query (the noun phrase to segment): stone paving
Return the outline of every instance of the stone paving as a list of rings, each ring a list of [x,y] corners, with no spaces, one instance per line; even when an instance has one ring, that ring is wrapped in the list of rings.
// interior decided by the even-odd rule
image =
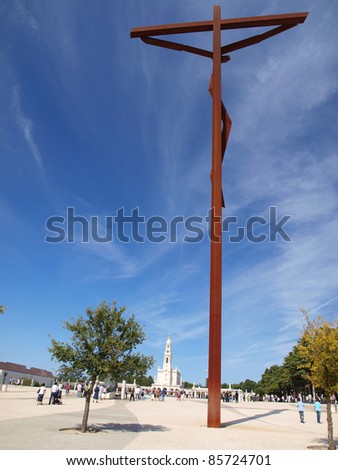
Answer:
[[[50,390],[48,390],[42,407],[36,404],[37,389],[33,388],[12,386],[6,391],[0,392],[0,450],[81,450],[189,450],[302,450],[319,448],[327,444],[327,429],[325,405],[322,414],[322,424],[317,423],[313,405],[305,405],[305,424],[300,423],[296,404],[258,402],[221,404],[222,424],[220,429],[207,429],[207,400],[196,400],[178,401],[174,398],[166,398],[164,402],[153,401],[149,399],[136,401],[103,400],[98,403],[91,403],[89,425],[92,431],[82,434],[76,430],[81,423],[85,399],[76,397],[76,392],[71,392],[71,396],[63,396],[62,405],[48,405]],[[333,412],[335,438],[338,443],[338,413]]]

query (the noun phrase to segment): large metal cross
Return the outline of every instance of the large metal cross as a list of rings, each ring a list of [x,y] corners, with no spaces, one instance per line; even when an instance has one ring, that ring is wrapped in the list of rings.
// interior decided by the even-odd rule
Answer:
[[[230,60],[228,53],[260,42],[304,22],[308,14],[307,12],[231,19],[221,19],[221,11],[220,6],[214,6],[213,13],[213,20],[187,23],[158,25],[159,26],[132,28],[131,33],[131,38],[139,38],[148,44],[180,51],[184,51],[212,59],[212,72],[209,90],[212,97],[212,149],[211,194],[210,255],[210,297],[209,330],[208,392],[208,414],[207,427],[217,428],[221,427],[221,336],[222,314],[222,208],[224,204],[222,190],[222,162],[231,126],[231,121],[222,102],[221,83],[221,64]],[[213,31],[213,50],[210,51],[153,37],[189,33],[206,32]],[[262,33],[233,43],[221,46],[221,31],[226,30],[258,27],[274,27]]]

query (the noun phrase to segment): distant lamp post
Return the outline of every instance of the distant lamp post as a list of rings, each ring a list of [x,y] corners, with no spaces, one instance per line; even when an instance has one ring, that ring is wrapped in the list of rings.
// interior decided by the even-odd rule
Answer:
[[[231,127],[231,121],[222,101],[221,90],[221,64],[230,61],[229,53],[253,45],[287,30],[305,21],[308,13],[298,13],[229,19],[221,19],[221,11],[220,6],[214,6],[213,11],[214,15],[212,21],[205,21],[134,28],[131,31],[131,38],[139,38],[148,44],[178,51],[184,51],[202,56],[212,60],[212,71],[209,90],[212,97],[212,159],[211,182],[211,225],[210,266],[210,300],[209,323],[209,356],[208,379],[208,427],[219,428],[221,423],[220,418],[221,352],[222,285],[222,208],[224,204],[222,190],[222,163]],[[204,32],[213,31],[213,50],[210,51],[153,37],[166,35]],[[260,34],[222,46],[221,41],[221,31],[245,28],[270,27],[274,28]]]

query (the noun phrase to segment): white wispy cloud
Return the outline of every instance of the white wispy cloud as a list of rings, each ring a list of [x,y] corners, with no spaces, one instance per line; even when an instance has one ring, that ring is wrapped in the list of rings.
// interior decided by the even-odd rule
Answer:
[[[337,40],[337,34],[333,26],[333,19],[329,12],[321,15],[319,22],[314,23],[319,18],[312,19],[311,14],[304,24],[279,35],[272,42],[266,41],[263,46],[266,52],[265,57],[261,57],[255,62],[245,62],[247,73],[239,62],[237,76],[241,85],[240,101],[236,107],[236,116],[241,124],[235,134],[236,141],[255,141],[254,134],[259,129],[264,129],[264,144],[270,143],[278,144],[289,138],[294,138],[297,133],[303,132],[308,120],[309,112],[328,100],[337,90],[336,70],[338,59],[335,49],[335,41],[332,37],[332,32]],[[251,51],[254,59],[257,52],[254,45]]]
[[[43,163],[39,148],[35,141],[33,134],[33,123],[31,119],[25,115],[23,111],[21,106],[20,93],[20,88],[18,85],[14,85],[12,90],[13,94],[12,103],[12,107],[15,117],[18,126],[21,132],[21,134],[25,140],[34,159],[40,170],[43,170]]]
[[[15,0],[14,5],[14,10],[17,16],[17,19],[22,23],[26,25],[28,25],[29,28],[35,32],[37,31],[39,27],[38,22],[36,18],[32,13],[27,4],[20,0]]]

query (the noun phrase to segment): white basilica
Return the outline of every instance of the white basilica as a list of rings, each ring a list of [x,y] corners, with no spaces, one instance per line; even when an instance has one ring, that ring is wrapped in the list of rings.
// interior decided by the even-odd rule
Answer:
[[[164,354],[163,368],[158,367],[157,375],[156,380],[154,386],[162,388],[164,387],[168,389],[168,390],[172,389],[176,389],[180,388],[181,384],[181,374],[178,368],[172,369],[172,361],[171,340],[168,336],[165,349]]]

